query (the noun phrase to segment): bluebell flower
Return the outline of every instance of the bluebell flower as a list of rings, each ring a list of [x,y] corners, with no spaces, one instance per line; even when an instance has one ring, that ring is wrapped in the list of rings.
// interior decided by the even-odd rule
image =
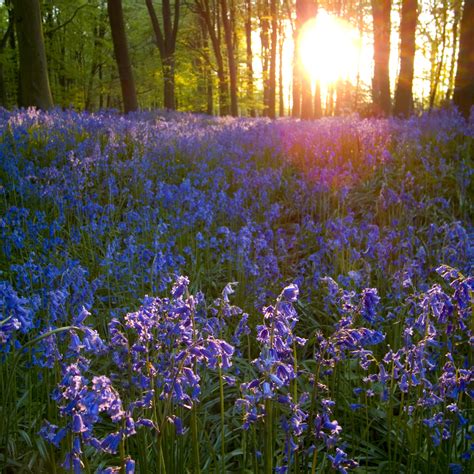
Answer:
[[[361,300],[361,314],[366,321],[373,324],[376,320],[377,310],[377,306],[380,301],[380,297],[378,295],[377,289],[373,288],[366,288],[362,291]]]
[[[135,472],[135,461],[129,457],[128,457],[125,462],[125,474],[134,474]]]
[[[337,470],[342,474],[346,474],[349,467],[351,469],[357,467],[358,464],[353,460],[349,459],[346,453],[340,448],[336,448],[336,454],[333,456],[328,454],[328,458],[330,459],[332,467]]]
[[[115,432],[107,435],[101,442],[101,447],[103,451],[108,453],[115,454],[117,451],[120,443],[122,439],[122,436],[120,432]]]

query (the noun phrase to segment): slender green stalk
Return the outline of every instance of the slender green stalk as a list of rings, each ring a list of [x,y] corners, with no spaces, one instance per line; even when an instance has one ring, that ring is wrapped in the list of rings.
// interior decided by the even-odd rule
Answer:
[[[222,369],[220,364],[218,369],[219,379],[220,403],[220,412],[221,434],[221,473],[225,474],[225,456],[226,452],[225,439],[225,414],[224,391],[224,387],[222,373]]]
[[[196,406],[193,406],[191,413],[191,433],[192,437],[193,457],[194,467],[193,471],[197,474],[201,473],[200,472],[200,456],[199,447],[198,434]]]
[[[315,448],[313,453],[313,457],[312,464],[311,474],[315,474],[316,470],[317,462],[318,452],[317,448]]]
[[[293,398],[295,404],[298,400],[298,385],[296,375],[298,372],[298,366],[297,349],[295,341],[293,344],[293,369],[295,374],[295,378],[292,382],[293,386]],[[295,474],[299,474],[299,453],[297,450],[294,454],[294,458]]]
[[[267,399],[265,402],[265,428],[264,469],[265,474],[273,474],[273,404],[271,399]]]

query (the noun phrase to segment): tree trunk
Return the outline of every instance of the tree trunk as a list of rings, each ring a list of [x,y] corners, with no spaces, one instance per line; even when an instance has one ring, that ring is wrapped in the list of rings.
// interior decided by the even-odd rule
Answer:
[[[269,76],[268,87],[268,116],[273,119],[276,117],[276,91],[277,47],[277,35],[278,31],[277,20],[277,5],[276,0],[270,0],[271,31],[270,54]]]
[[[170,0],[163,0],[162,5],[162,17],[163,27],[160,26],[153,4],[152,0],[146,0],[146,4],[154,32],[156,44],[159,51],[162,64],[162,69],[164,85],[164,107],[172,110],[176,109],[175,94],[175,57],[176,43],[180,14],[180,0],[175,0],[174,5],[174,15],[172,12]]]
[[[238,116],[237,89],[237,74],[236,63],[234,53],[234,46],[232,38],[232,31],[227,2],[227,0],[220,0],[222,18],[227,54],[230,83],[230,89],[231,115],[235,117]]]
[[[299,58],[297,35],[294,35],[294,39],[295,51],[293,63],[292,93],[292,117],[296,118],[300,117],[301,113],[301,66]]]
[[[449,72],[448,84],[448,88],[446,92],[445,100],[449,102],[452,98],[452,95],[454,87],[457,53],[458,43],[458,33],[459,25],[461,14],[462,0],[456,0],[453,6],[454,14],[452,30],[452,53]]]
[[[107,0],[107,5],[115,56],[117,64],[121,86],[124,110],[125,114],[138,109],[135,86],[128,50],[128,46],[126,37],[121,0]]]
[[[42,21],[40,9],[39,0],[14,0],[14,12],[19,49],[20,99],[19,106],[35,106],[41,109],[49,109],[53,107],[53,102],[49,82],[47,64],[42,27]]]
[[[5,85],[6,83],[4,71],[4,65],[2,60],[0,60],[0,106],[7,108],[7,91]],[[7,29],[3,35],[0,41],[0,57],[2,56],[7,46],[10,35],[14,27],[13,24],[13,18],[10,14]]]
[[[216,61],[218,81],[219,107],[219,112],[221,116],[229,115],[228,96],[228,87],[224,67],[224,63],[221,50],[221,43],[218,34],[218,25],[215,23],[219,16],[212,17],[209,0],[195,0],[197,11],[205,23],[211,42],[214,55]]]
[[[390,49],[390,35],[391,25],[390,21],[391,5],[391,0],[372,0],[372,9],[374,28],[374,66],[373,91],[374,111],[376,115],[389,115],[391,107],[389,69]]]
[[[394,114],[407,117],[413,109],[413,99],[412,88],[414,72],[414,60],[416,48],[416,32],[418,12],[417,0],[403,0],[402,6],[400,30],[401,41],[400,48],[400,70],[395,95]]]
[[[430,110],[434,107],[438,90],[439,84],[440,84],[445,62],[445,58],[447,38],[446,32],[448,19],[447,18],[448,15],[447,10],[446,0],[445,0],[442,11],[442,21],[441,44],[441,53],[439,59],[437,53],[438,47],[437,47],[434,55],[435,59],[433,66],[434,73],[432,79],[430,90],[430,94],[429,105]]]
[[[212,76],[210,68],[210,58],[208,54],[209,48],[209,41],[207,27],[205,22],[201,15],[197,15],[197,19],[200,32],[199,44],[198,46],[203,52],[202,57],[198,60],[197,65],[202,77],[198,84],[198,91],[199,97],[205,96],[206,98],[205,107],[203,107],[203,112],[209,115],[213,115],[213,91]]]
[[[106,18],[104,6],[101,2],[99,9],[99,13],[96,24],[93,29],[93,34],[94,38],[93,49],[90,72],[87,89],[85,105],[85,109],[91,111],[94,109],[95,98],[93,93],[94,89],[94,80],[97,73],[102,62],[102,43],[104,39],[106,30],[105,26]]]
[[[301,113],[301,118],[305,120],[309,120],[313,118],[313,97],[311,87],[311,83],[310,79],[307,74],[303,73],[302,80]]]
[[[252,0],[246,0],[246,14],[245,23],[246,45],[246,55],[247,77],[247,94],[248,100],[250,104],[249,109],[249,114],[251,117],[255,117],[255,110],[253,102],[254,100],[253,72],[253,63],[252,40],[251,33],[252,35]]]
[[[261,54],[262,73],[263,91],[263,115],[268,117],[270,108],[269,97],[270,99],[270,61],[271,47],[270,32],[270,21],[269,0],[265,0],[258,2],[259,8],[260,30]]]
[[[0,61],[0,107],[5,107],[6,109],[7,104],[7,100],[5,84],[5,79],[3,66],[3,62]]]
[[[294,80],[293,85],[293,116],[300,116],[304,119],[311,119],[313,116],[313,100],[311,88],[311,83],[310,79],[302,67],[298,43],[300,30],[307,21],[316,16],[318,6],[316,0],[296,0],[296,14],[295,37],[295,56],[293,76]]]
[[[162,70],[164,82],[164,107],[167,109],[173,110],[176,108],[175,87],[175,60],[174,53],[170,55],[165,55],[162,59]]]
[[[316,79],[314,98],[314,109],[313,113],[315,119],[318,119],[322,117],[321,96],[320,81]]]
[[[284,106],[284,85],[283,78],[284,80],[283,69],[283,50],[285,38],[284,25],[282,21],[279,21],[279,71],[278,75],[279,89],[279,116],[281,117],[285,115]]]
[[[336,83],[336,97],[334,114],[337,116],[342,115],[345,107],[346,99],[346,91],[347,85],[343,79],[339,78]]]
[[[468,118],[470,113],[471,108],[474,104],[474,0],[465,0],[461,23],[460,32],[459,51],[458,62],[453,99],[454,103],[458,108],[464,117]]]
[[[206,71],[207,87],[207,92],[206,90],[207,98],[207,102],[206,113],[209,115],[213,115],[214,104],[213,95],[213,87],[212,78],[210,74],[209,70]]]

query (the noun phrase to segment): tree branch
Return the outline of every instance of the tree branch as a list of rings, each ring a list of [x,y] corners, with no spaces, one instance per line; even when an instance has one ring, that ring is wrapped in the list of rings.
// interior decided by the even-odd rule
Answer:
[[[153,6],[152,0],[145,0],[151,21],[153,29],[156,39],[156,43],[161,55],[164,56],[165,52],[165,44],[163,36],[155,10]]]
[[[0,51],[2,51],[5,49],[7,41],[8,41],[13,25],[14,24],[10,23],[9,22],[8,27],[4,35],[1,40],[0,45]]]
[[[50,36],[57,31],[65,27],[74,20],[79,11],[86,7],[94,7],[94,5],[88,4],[83,4],[76,8],[76,9],[70,18],[63,23],[45,32],[46,35]]]

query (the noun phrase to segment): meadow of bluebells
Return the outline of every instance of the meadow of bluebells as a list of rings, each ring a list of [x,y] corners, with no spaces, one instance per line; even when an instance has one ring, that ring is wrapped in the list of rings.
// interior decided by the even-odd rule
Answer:
[[[315,121],[213,118],[193,115],[144,112],[124,117],[110,111],[99,114],[0,110],[0,470],[4,472],[145,473],[216,472],[313,473],[342,472],[470,473],[474,471],[473,362],[474,257],[473,230],[474,126],[448,110],[405,120],[364,120],[354,117]]]

